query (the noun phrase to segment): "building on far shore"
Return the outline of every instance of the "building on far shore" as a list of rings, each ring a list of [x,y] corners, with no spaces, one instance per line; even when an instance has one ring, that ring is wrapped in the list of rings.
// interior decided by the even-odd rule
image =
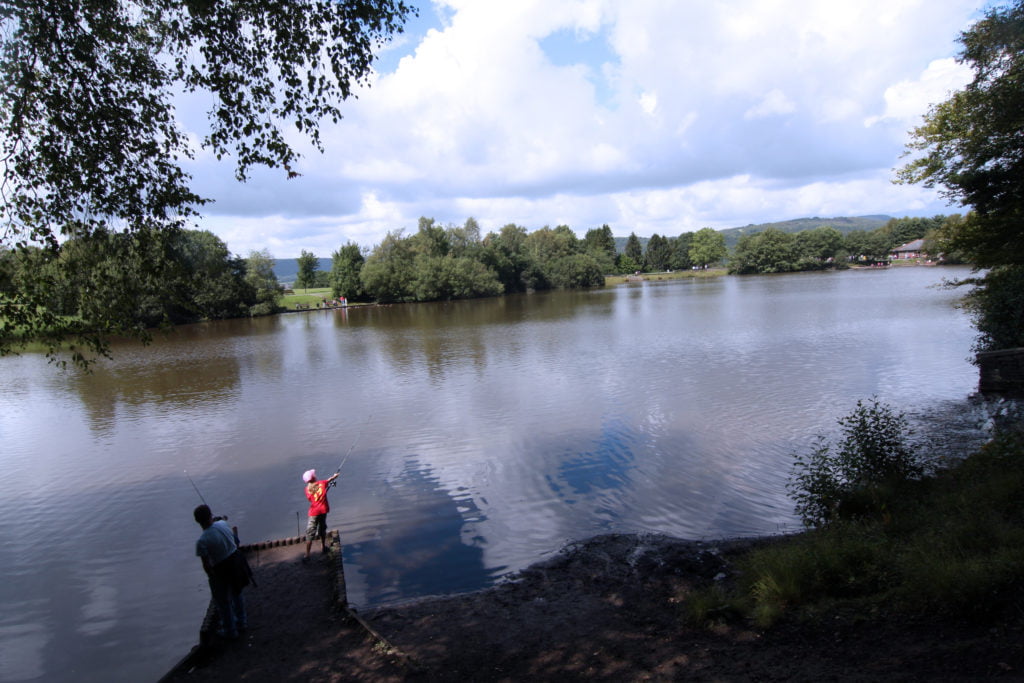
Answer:
[[[891,250],[890,255],[893,260],[899,260],[919,258],[927,258],[928,255],[923,251],[924,243],[924,239],[917,239],[899,246]]]

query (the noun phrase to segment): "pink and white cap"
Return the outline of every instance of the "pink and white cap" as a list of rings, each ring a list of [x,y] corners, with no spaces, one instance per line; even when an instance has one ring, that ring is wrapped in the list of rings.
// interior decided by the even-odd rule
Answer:
[[[307,483],[314,481],[316,478],[316,471],[313,469],[306,471],[303,475],[303,481]]]

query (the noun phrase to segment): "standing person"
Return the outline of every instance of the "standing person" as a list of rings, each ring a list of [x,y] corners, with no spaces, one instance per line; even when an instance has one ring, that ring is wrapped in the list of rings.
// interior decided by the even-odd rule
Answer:
[[[220,617],[224,636],[230,639],[237,639],[239,631],[244,631],[247,626],[246,613],[241,593],[243,586],[239,584],[235,574],[235,555],[238,551],[236,538],[232,529],[225,521],[219,518],[215,521],[209,507],[204,504],[194,508],[194,519],[204,530],[196,543],[196,555],[201,558],[203,568],[207,575],[212,597]]]
[[[319,537],[322,544],[322,552],[326,554],[326,516],[330,509],[327,497],[327,490],[330,484],[340,476],[337,472],[325,480],[317,480],[315,470],[311,469],[303,473],[303,480],[306,484],[305,489],[305,494],[310,503],[306,536],[307,540],[304,560],[308,561],[313,540]]]

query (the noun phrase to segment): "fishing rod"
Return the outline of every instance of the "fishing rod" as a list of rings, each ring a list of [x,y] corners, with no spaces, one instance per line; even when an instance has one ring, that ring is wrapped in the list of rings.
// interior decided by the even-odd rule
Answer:
[[[334,474],[339,474],[343,466],[351,454],[358,443],[365,428],[369,423],[372,418],[372,413],[360,428],[356,438],[351,445]],[[336,479],[331,482],[329,486],[336,486]]]
[[[195,491],[204,505],[208,505],[195,483],[190,476],[186,470],[183,472],[190,482]]]
[[[205,505],[209,508],[208,504],[195,483],[191,477],[185,469],[183,474],[187,477],[198,496],[204,505]],[[227,515],[219,515],[213,517],[213,521],[225,520],[226,521],[229,519]]]

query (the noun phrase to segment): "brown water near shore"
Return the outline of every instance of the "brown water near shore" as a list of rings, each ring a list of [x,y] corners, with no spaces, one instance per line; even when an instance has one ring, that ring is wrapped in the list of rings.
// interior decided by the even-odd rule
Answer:
[[[200,657],[189,658],[164,681],[276,680],[281,681],[386,681],[655,680],[792,681],[851,680],[872,681],[1021,679],[1024,675],[1024,620],[993,623],[953,623],[925,616],[831,614],[813,623],[781,623],[766,632],[742,627],[692,628],[680,618],[688,593],[697,586],[730,579],[734,558],[758,544],[777,542],[778,538],[693,543],[663,536],[611,535],[572,545],[555,558],[518,573],[512,581],[484,591],[393,606],[352,616],[339,599],[340,552],[315,557],[308,565],[301,562],[304,543],[262,551],[254,569],[260,586],[247,592],[251,630],[240,640],[218,644]]]

